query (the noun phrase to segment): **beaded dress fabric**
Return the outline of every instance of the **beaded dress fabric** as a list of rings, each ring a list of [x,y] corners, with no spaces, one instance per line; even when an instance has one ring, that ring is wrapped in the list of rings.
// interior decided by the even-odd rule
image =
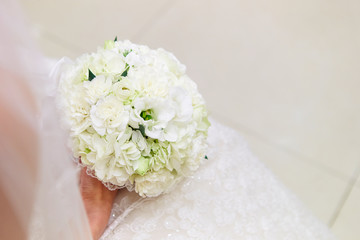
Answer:
[[[243,139],[233,130],[212,120],[212,125],[209,131],[209,143],[208,158],[194,175],[179,183],[171,193],[154,198],[142,199],[132,192],[121,191],[115,202],[111,218],[108,226],[101,239],[131,239],[135,240],[146,239],[166,239],[170,240],[187,239],[285,239],[298,240],[314,239],[318,240],[334,238],[325,225],[321,223],[311,215],[294,196],[283,187],[266,167],[252,155]]]

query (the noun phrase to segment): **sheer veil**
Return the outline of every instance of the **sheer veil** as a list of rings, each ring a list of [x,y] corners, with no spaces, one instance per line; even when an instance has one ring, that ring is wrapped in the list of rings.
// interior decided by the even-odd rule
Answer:
[[[77,185],[76,170],[67,153],[64,142],[64,134],[60,129],[53,96],[48,90],[51,85],[50,79],[48,78],[44,59],[34,46],[19,7],[13,0],[1,0],[0,5],[0,154],[0,239],[91,239],[91,235],[81,198]]]

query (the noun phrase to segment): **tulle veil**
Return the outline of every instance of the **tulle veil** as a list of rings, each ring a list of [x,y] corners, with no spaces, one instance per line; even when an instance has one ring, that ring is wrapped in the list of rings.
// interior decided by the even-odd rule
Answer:
[[[47,74],[44,59],[34,45],[19,6],[14,0],[1,0],[0,5],[0,148],[0,239],[92,239],[80,193],[77,186],[76,169],[67,153],[64,142],[64,134],[59,126],[58,119],[51,87],[51,82]]]

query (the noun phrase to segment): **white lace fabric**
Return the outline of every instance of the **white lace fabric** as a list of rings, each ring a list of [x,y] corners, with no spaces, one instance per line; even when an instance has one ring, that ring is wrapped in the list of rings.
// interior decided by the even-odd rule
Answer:
[[[114,205],[111,222],[101,239],[131,239],[135,240],[146,239],[272,239],[285,239],[298,240],[312,239],[317,240],[334,238],[328,229],[308,212],[297,199],[282,186],[274,177],[267,168],[252,155],[243,139],[233,130],[213,121],[209,134],[209,141],[208,160],[203,164],[195,175],[182,181],[171,193],[156,198],[142,199],[135,194],[124,191],[120,193]]]

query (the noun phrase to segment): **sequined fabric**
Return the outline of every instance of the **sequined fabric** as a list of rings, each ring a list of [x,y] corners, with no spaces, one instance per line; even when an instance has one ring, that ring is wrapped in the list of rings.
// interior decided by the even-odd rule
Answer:
[[[327,228],[310,214],[295,197],[282,186],[267,168],[252,155],[243,139],[235,131],[212,120],[212,126],[209,131],[209,140],[208,160],[203,164],[195,175],[184,180],[170,193],[156,198],[142,199],[135,194],[124,191],[119,195],[114,206],[110,223],[102,238],[103,239],[130,239],[134,240],[147,239],[165,239],[169,240],[188,239],[282,239],[297,240],[314,239],[318,240],[334,238]]]

